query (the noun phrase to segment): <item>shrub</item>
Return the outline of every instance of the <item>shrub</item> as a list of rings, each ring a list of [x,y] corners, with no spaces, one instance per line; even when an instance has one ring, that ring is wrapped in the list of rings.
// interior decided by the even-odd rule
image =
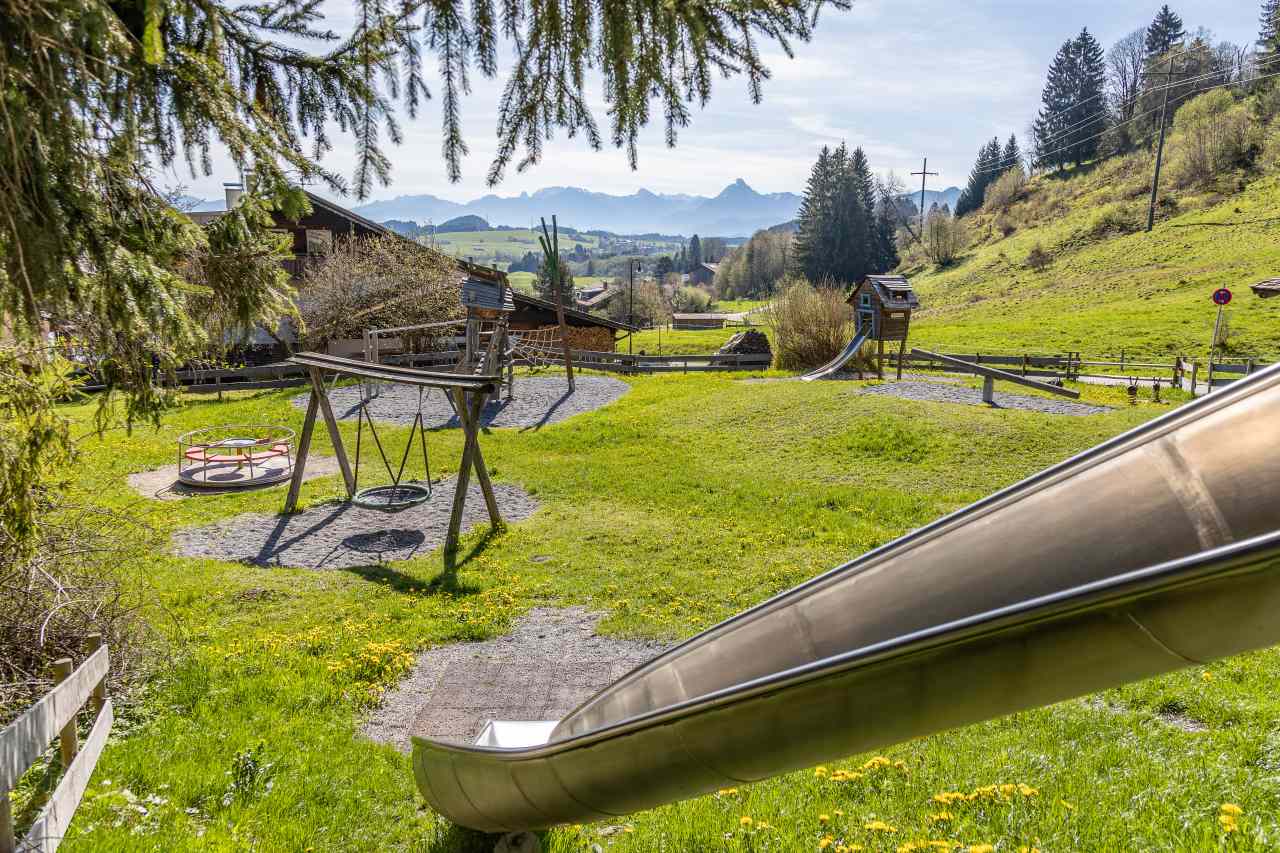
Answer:
[[[360,337],[366,329],[392,327],[437,322],[461,316],[459,290],[461,274],[454,260],[440,253],[397,237],[381,237],[368,239],[339,241],[323,261],[308,268],[301,285],[301,314],[305,324],[307,346],[322,346],[330,340]]]
[[[684,313],[697,313],[706,312],[710,306],[712,300],[710,294],[701,288],[694,286],[683,286],[676,289],[671,298],[671,306],[674,311]]]
[[[983,205],[984,210],[1005,211],[1022,196],[1026,183],[1026,176],[1021,166],[1014,166],[1002,174],[986,188]]]
[[[1175,118],[1176,138],[1173,142],[1174,181],[1181,187],[1205,184],[1224,172],[1249,166],[1261,148],[1261,136],[1250,121],[1247,109],[1243,104],[1237,104],[1229,92],[1218,89],[1203,94],[1189,101],[1178,109]]]
[[[1041,244],[1037,242],[1028,255],[1026,259],[1026,266],[1036,272],[1042,272],[1049,266],[1052,261],[1052,256],[1044,250]]]
[[[803,279],[784,279],[782,293],[772,301],[766,312],[767,319],[774,331],[777,367],[798,370],[818,367],[832,360],[847,344],[852,326],[851,311],[841,290],[832,286],[814,287]]]
[[[1099,237],[1111,234],[1125,234],[1135,232],[1144,224],[1139,214],[1139,205],[1116,202],[1101,206],[1091,217],[1085,230],[1092,236]]]
[[[937,210],[926,219],[923,238],[926,254],[937,266],[946,266],[954,262],[958,255],[968,244],[967,229],[963,220]]]

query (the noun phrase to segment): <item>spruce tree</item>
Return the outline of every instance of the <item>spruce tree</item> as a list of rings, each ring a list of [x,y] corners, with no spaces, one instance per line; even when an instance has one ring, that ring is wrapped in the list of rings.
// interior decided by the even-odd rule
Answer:
[[[1057,51],[1048,72],[1046,83],[1042,91],[1042,106],[1032,126],[1035,148],[1035,163],[1042,168],[1061,168],[1069,159],[1062,144],[1063,130],[1070,125],[1064,119],[1074,103],[1074,41],[1067,41]]]
[[[797,229],[793,245],[792,263],[796,272],[811,281],[818,280],[826,266],[824,254],[829,248],[824,231],[831,215],[830,195],[834,179],[832,172],[832,152],[824,145],[811,171],[796,219]]]
[[[1000,163],[1000,174],[1012,168],[1022,169],[1022,153],[1017,139],[1016,134],[1011,134],[1001,152]]]
[[[693,272],[699,268],[703,262],[702,257],[701,242],[699,237],[695,232],[692,236],[689,242],[688,249],[687,272]]]
[[[1273,63],[1280,54],[1280,0],[1263,0],[1260,18],[1260,28],[1257,42],[1256,65],[1262,74],[1268,73],[1279,69],[1273,67]]]
[[[1145,46],[1148,59],[1161,56],[1168,52],[1174,45],[1180,43],[1185,36],[1182,19],[1171,11],[1168,5],[1164,5],[1146,30]]]
[[[957,201],[955,216],[963,216],[982,207],[986,188],[1000,173],[1001,148],[998,138],[994,137],[980,148],[966,185]]]
[[[1073,104],[1066,117],[1068,127],[1072,127],[1067,140],[1060,140],[1060,144],[1069,144],[1071,149],[1067,153],[1076,166],[1095,157],[1101,142],[1100,134],[1107,128],[1107,114],[1104,90],[1106,77],[1105,54],[1099,43],[1085,27],[1073,42],[1074,70],[1074,83]]]

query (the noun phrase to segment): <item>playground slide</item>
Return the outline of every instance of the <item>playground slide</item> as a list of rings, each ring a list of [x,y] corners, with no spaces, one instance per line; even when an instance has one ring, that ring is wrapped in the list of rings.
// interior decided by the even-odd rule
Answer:
[[[1280,393],[1279,364],[1159,418],[789,590],[684,642],[609,686],[558,722],[513,728],[520,736],[504,743],[502,727],[491,727],[483,747],[414,738],[414,769],[420,789],[434,808],[458,824],[488,831],[534,829],[561,823],[608,818],[1186,667],[1280,641]]]
[[[857,354],[862,345],[868,337],[870,332],[869,327],[866,331],[857,333],[849,344],[834,359],[823,366],[800,377],[803,381],[811,381],[827,377],[840,369]]]

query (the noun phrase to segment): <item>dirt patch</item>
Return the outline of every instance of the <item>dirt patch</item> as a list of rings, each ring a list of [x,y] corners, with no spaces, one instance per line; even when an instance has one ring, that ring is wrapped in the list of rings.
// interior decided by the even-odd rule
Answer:
[[[577,414],[593,411],[623,396],[631,388],[628,384],[612,377],[596,376],[575,376],[575,390],[570,394],[564,376],[516,377],[514,398],[491,399],[482,411],[481,424],[486,427],[537,428],[562,421]],[[412,424],[418,411],[419,397],[417,388],[401,385],[384,385],[368,407],[373,419],[406,426]],[[423,394],[421,401],[424,423],[427,429],[457,428],[460,424],[449,400],[442,391],[434,390]],[[356,420],[362,389],[358,386],[347,386],[328,391],[335,415],[342,420]],[[310,394],[303,394],[291,400],[294,406],[305,410]]]
[[[444,543],[454,492],[454,478],[433,484],[432,496],[422,504],[392,513],[358,507],[348,503],[325,503],[291,515],[252,513],[243,514],[208,526],[178,530],[173,537],[174,552],[184,556],[212,558],[258,565],[327,569],[375,565],[428,553]],[[522,489],[509,484],[494,484],[495,495],[503,520],[510,523],[530,517],[539,504]],[[488,514],[479,485],[473,480],[468,490],[461,526],[463,533],[478,523],[488,524]]]
[[[218,495],[287,486],[288,480],[260,485],[222,488],[218,487],[195,487],[177,480],[177,465],[169,465],[156,469],[130,474],[127,479],[130,486],[144,497],[158,500],[173,501],[194,497]],[[315,455],[308,458],[304,472],[304,481],[340,473],[336,457]]]
[[[383,704],[363,726],[363,732],[371,738],[409,752],[411,734],[471,743],[488,720],[557,720],[605,686],[661,653],[667,647],[661,643],[599,637],[594,631],[602,615],[575,608],[534,608],[517,621],[510,634],[489,641],[442,646],[421,654],[412,673],[395,690],[385,695]]]
[[[926,382],[904,380],[865,387],[860,393],[893,396],[913,400],[987,406],[979,389]],[[993,408],[1016,409],[1051,414],[1078,416],[1101,414],[1111,411],[1108,407],[1084,404],[1043,397],[995,392]]]

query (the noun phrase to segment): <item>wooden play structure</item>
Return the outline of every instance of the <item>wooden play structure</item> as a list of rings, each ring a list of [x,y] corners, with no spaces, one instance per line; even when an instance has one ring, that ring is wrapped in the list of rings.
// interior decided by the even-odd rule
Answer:
[[[310,377],[311,391],[284,511],[294,512],[302,482],[317,414],[323,416],[349,499],[355,501],[359,494],[369,494],[359,505],[393,511],[420,501],[410,496],[410,489],[399,481],[405,467],[402,459],[399,473],[392,472],[389,462],[387,468],[393,484],[360,491],[327,395],[324,380],[324,372],[371,381],[397,383],[416,387],[423,391],[440,388],[452,401],[464,434],[464,447],[458,472],[444,551],[447,561],[456,553],[466,496],[473,468],[482,491],[492,526],[501,525],[501,518],[479,443],[480,416],[486,401],[498,390],[502,379],[499,375],[465,367],[465,361],[454,371],[436,371],[367,363],[359,360],[314,353],[298,353],[289,360],[306,368]],[[418,432],[426,456],[425,432]]]
[[[899,342],[897,378],[902,376],[902,357],[908,335],[911,312],[920,306],[918,297],[905,277],[898,275],[867,275],[854,289],[848,300],[854,309],[857,336],[877,342],[877,376],[884,379],[884,342]]]
[[[994,404],[994,381],[999,380],[1006,381],[1073,399],[1079,399],[1079,392],[1017,374],[977,364],[973,362],[924,350],[913,348],[912,355],[936,360],[950,367],[961,369],[984,377],[982,396],[983,401],[989,404]]]

